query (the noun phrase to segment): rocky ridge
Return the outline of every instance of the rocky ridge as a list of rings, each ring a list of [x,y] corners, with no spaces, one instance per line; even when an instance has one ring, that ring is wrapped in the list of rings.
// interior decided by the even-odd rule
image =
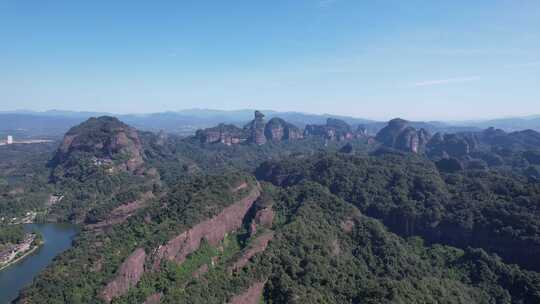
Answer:
[[[252,189],[247,196],[225,208],[217,215],[211,218],[201,222],[176,236],[165,244],[154,249],[152,253],[147,255],[143,248],[136,249],[120,266],[114,279],[107,284],[100,294],[100,298],[108,303],[114,299],[126,294],[130,288],[136,285],[141,278],[144,272],[153,271],[159,271],[161,262],[165,260],[173,261],[180,264],[184,262],[187,256],[197,250],[203,240],[207,241],[210,245],[216,246],[224,239],[226,235],[240,228],[246,216],[254,203],[260,195],[260,190],[258,186]],[[149,264],[149,268],[144,267]]]

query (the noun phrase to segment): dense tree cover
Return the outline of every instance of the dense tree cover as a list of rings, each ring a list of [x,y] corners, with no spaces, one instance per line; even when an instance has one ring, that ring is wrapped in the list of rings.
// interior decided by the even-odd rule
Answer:
[[[226,268],[233,260],[229,252],[242,249],[242,242],[234,242],[235,235],[223,243],[221,251],[205,244],[182,265],[170,263],[160,272],[147,275],[128,295],[113,302],[116,303],[140,303],[148,296],[157,292],[163,293],[162,303],[224,303],[256,282],[267,282],[262,299],[263,303],[537,303],[540,299],[540,275],[504,264],[498,257],[489,255],[481,249],[459,249],[442,245],[425,246],[422,240],[416,237],[405,239],[389,232],[380,222],[362,215],[358,209],[332,194],[318,183],[303,182],[284,191],[267,185],[263,191],[272,197],[276,218],[273,228],[275,236],[266,251],[252,259],[241,271],[230,273]],[[195,277],[191,274],[203,264],[211,265],[211,260],[217,260],[202,277]]]
[[[440,173],[430,161],[420,157],[408,155],[386,155],[378,157],[365,157],[330,154],[324,154],[303,160],[292,159],[280,162],[269,162],[262,165],[257,171],[258,178],[270,181],[277,185],[286,186],[293,185],[303,180],[311,180],[325,186],[333,193],[360,208],[365,214],[382,220],[393,231],[403,236],[419,235],[430,241],[464,247],[480,247],[499,254],[509,261],[538,271],[540,263],[537,256],[540,251],[540,243],[538,225],[540,221],[540,184],[524,177],[503,171],[493,171],[475,170],[454,174]]]
[[[55,183],[55,192],[59,195],[63,197],[61,201],[52,206],[50,212],[50,217],[59,220],[68,220],[74,222],[84,222],[92,223],[103,219],[112,210],[122,204],[134,201],[139,198],[142,193],[151,192],[155,189],[155,180],[151,177],[134,175],[127,172],[121,172],[114,174],[110,174],[104,168],[88,165],[83,179],[64,177]]]
[[[0,217],[6,221],[14,217],[20,217],[24,215],[29,211],[38,211],[43,209],[52,190],[51,186],[47,183],[49,171],[46,165],[53,152],[56,147],[55,143],[51,144],[27,145],[12,145],[0,146]]]
[[[225,167],[232,167],[252,171],[264,161],[285,159],[297,155],[312,155],[322,150],[329,151],[337,151],[347,142],[330,141],[320,138],[309,138],[299,141],[268,142],[260,146],[252,144],[245,144],[228,146],[221,144],[201,144],[194,140],[188,139],[177,141],[174,148],[176,154],[193,161],[202,169],[206,172],[211,171]],[[367,146],[363,141],[357,140],[349,142],[356,148],[358,152],[364,152],[368,150]]]
[[[98,293],[104,285],[114,277],[116,271],[125,258],[137,248],[143,247],[149,253],[173,237],[199,222],[215,215],[224,208],[245,195],[251,189],[245,189],[235,193],[230,191],[242,181],[247,181],[252,187],[256,186],[254,180],[248,176],[234,172],[230,172],[225,176],[202,176],[183,181],[171,189],[168,195],[150,204],[147,208],[143,209],[123,223],[111,227],[105,230],[84,230],[76,240],[74,247],[63,254],[41,274],[31,287],[23,292],[23,296],[33,303],[99,303]]]
[[[11,244],[17,244],[23,241],[26,234],[22,225],[12,225],[8,226],[0,226],[0,251],[1,251],[7,246]]]
[[[262,162],[273,159],[281,159],[301,154],[310,155],[322,149],[337,151],[345,144],[341,142],[327,142],[321,139],[313,138],[302,141],[271,143],[261,146],[247,144],[228,146],[220,144],[203,144],[192,138],[182,138],[175,136],[158,135],[148,132],[138,132],[142,147],[146,170],[142,175],[119,171],[111,172],[109,166],[96,165],[96,158],[103,157],[105,152],[90,145],[92,149],[83,148],[70,150],[68,156],[55,152],[59,142],[43,145],[20,145],[4,146],[0,148],[0,216],[8,218],[23,215],[30,211],[39,211],[47,215],[46,220],[94,223],[104,219],[114,208],[137,199],[144,193],[151,192],[158,196],[166,192],[167,188],[195,175],[221,172],[239,169],[250,171],[255,169]],[[100,120],[94,119],[71,129],[69,134],[78,134],[80,141],[97,142],[105,142],[119,129],[125,129],[129,127],[112,118],[105,118]],[[107,152],[113,163],[125,161],[126,154]],[[367,147],[363,141],[356,141],[351,143],[357,151],[366,151]],[[49,199],[52,195],[63,198],[51,205]]]
[[[419,238],[403,239],[389,232],[377,221],[361,215],[356,208],[333,195],[318,184],[302,183],[282,193],[276,200],[279,219],[276,238],[267,250],[256,262],[262,269],[269,269],[268,283],[264,295],[267,303],[510,303],[535,303],[540,301],[540,275],[503,264],[497,257],[490,256],[481,250],[467,249],[463,251],[455,248],[437,245],[425,247]],[[344,225],[348,221],[354,225],[348,233]]]
[[[217,248],[205,243],[182,264],[163,263],[161,271],[146,273],[136,287],[114,303],[140,303],[151,294],[163,293],[162,303],[224,303],[256,282],[266,281],[263,302],[271,303],[540,303],[540,274],[523,269],[540,270],[540,194],[538,154],[529,147],[514,151],[505,147],[483,147],[467,157],[468,161],[425,157],[382,149],[368,157],[367,153],[372,147],[362,140],[339,142],[316,138],[287,142],[270,142],[261,146],[246,144],[237,145],[203,144],[193,139],[139,132],[144,160],[143,169],[137,172],[113,171],[95,164],[95,151],[72,150],[68,159],[45,166],[53,150],[35,156],[10,154],[16,166],[0,161],[0,165],[11,170],[0,171],[0,215],[22,214],[29,210],[47,210],[49,220],[67,220],[91,224],[103,221],[120,205],[137,200],[146,193],[153,194],[147,203],[126,221],[103,229],[84,229],[72,248],[57,258],[22,295],[32,303],[100,303],[98,293],[115,275],[119,265],[137,248],[144,248],[148,254],[181,232],[214,215],[247,193],[248,188],[234,194],[230,190],[246,179],[252,188],[256,182],[247,172],[255,171],[257,178],[273,183],[264,185],[263,200],[272,205],[276,215],[272,229],[275,235],[266,251],[256,256],[241,271],[231,272],[227,269],[256,236],[249,236],[248,228],[253,212],[246,219],[246,227],[227,237]],[[110,132],[99,123],[93,131],[84,133],[90,141],[104,141]],[[63,198],[51,206],[45,205],[52,193]],[[213,265],[198,278],[192,274],[205,265]],[[123,154],[112,155],[113,161],[124,162]],[[126,127],[113,121],[111,128]],[[0,229],[0,235],[17,235]]]

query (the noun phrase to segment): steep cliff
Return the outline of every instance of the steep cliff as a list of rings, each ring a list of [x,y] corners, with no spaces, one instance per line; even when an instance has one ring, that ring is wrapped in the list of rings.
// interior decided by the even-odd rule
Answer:
[[[118,271],[115,279],[109,283],[107,285],[101,293],[100,296],[104,301],[108,303],[112,301],[112,299],[126,293],[130,288],[137,284],[144,272],[144,265],[146,257],[145,249],[141,248],[138,248],[123,262]]]
[[[280,118],[273,118],[265,125],[265,135],[268,140],[277,142],[285,140],[296,140],[302,138],[302,133],[300,129],[293,125]]]
[[[178,263],[183,263],[187,256],[199,248],[202,240],[206,240],[211,245],[217,246],[227,234],[241,227],[246,214],[260,194],[259,188],[254,188],[247,196],[238,202],[226,208],[218,215],[202,222],[175,237],[166,244],[157,248],[153,255],[154,260],[153,265],[154,270],[158,270],[162,260],[167,260],[174,261]]]
[[[264,119],[264,115],[259,111],[255,111],[254,116],[255,116],[253,120],[245,126],[244,125],[244,129],[249,135],[249,142],[253,143],[257,145],[261,145],[265,144],[267,140],[265,136],[265,126],[266,124]]]
[[[325,125],[307,125],[304,130],[304,136],[306,137],[313,136],[318,137],[322,137],[329,140],[347,140],[354,139],[355,135],[350,125],[345,122],[341,120],[332,118],[328,118]]]
[[[410,126],[408,121],[398,118],[389,121],[388,125],[379,131],[376,136],[376,140],[384,145],[384,146],[407,152],[418,153],[423,153],[427,144],[431,136],[425,129],[416,130],[414,127]]]
[[[274,235],[275,234],[271,231],[264,233],[259,236],[243,251],[241,253],[233,264],[233,265],[228,268],[229,271],[232,272],[236,271],[244,267],[248,263],[251,258],[260,253],[264,251],[267,247],[269,242],[273,239]]]
[[[254,119],[247,124],[242,128],[232,125],[221,124],[215,127],[197,131],[195,136],[201,143],[222,143],[228,145],[233,145],[246,142],[258,145],[263,145],[268,141],[278,142],[288,140],[297,140],[303,138],[303,133],[298,127],[280,118],[273,118],[266,122],[264,118],[264,114],[259,111],[255,111],[254,115]]]
[[[79,166],[82,163],[87,163],[96,167],[106,167],[110,172],[119,171],[126,171],[135,172],[140,169],[144,165],[143,154],[143,147],[137,130],[125,124],[113,117],[104,116],[97,118],[91,118],[81,124],[70,129],[66,134],[51,163],[55,168],[62,167],[64,173],[69,174],[71,167]]]
[[[468,155],[477,149],[479,143],[477,137],[472,133],[450,134],[444,134],[436,133],[433,137],[429,142],[427,147],[428,155],[432,157],[443,157],[450,156],[459,158]]]
[[[220,143],[228,145],[238,144],[246,141],[248,137],[248,133],[244,130],[233,125],[221,124],[215,127],[197,131],[196,136],[201,142],[206,143]]]
[[[122,264],[119,268],[115,276],[100,293],[100,297],[107,302],[124,295],[128,292],[130,288],[137,284],[145,271],[160,271],[161,262],[165,260],[173,261],[180,264],[184,262],[187,256],[198,250],[203,240],[214,246],[218,246],[225,236],[233,232],[241,227],[249,210],[260,195],[260,188],[254,187],[247,195],[238,201],[226,207],[216,215],[208,219],[204,220],[170,240],[165,244],[160,246],[153,250],[152,254],[147,256],[142,248],[135,250]],[[150,265],[150,269],[145,269],[145,265]]]

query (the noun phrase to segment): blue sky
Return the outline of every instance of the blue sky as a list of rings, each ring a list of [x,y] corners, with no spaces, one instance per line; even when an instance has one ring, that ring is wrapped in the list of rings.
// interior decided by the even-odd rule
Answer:
[[[0,110],[28,109],[37,110],[59,109],[134,113],[199,108],[233,109],[252,108],[339,114],[378,119],[385,119],[397,116],[412,119],[439,119],[454,120],[540,114],[540,0],[447,0],[443,1],[413,0],[355,0],[189,1],[82,1],[0,0]]]

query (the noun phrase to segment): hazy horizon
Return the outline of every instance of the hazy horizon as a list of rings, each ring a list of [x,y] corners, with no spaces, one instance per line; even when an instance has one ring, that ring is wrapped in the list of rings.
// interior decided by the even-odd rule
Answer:
[[[392,119],[399,118],[411,121],[438,122],[460,124],[479,122],[484,122],[492,120],[505,119],[535,119],[540,118],[540,114],[532,114],[512,116],[500,116],[484,118],[474,118],[459,120],[429,119],[413,119],[403,116],[395,116],[384,119],[378,119],[367,117],[343,114],[325,113],[316,113],[305,111],[279,111],[272,109],[262,109],[248,108],[227,110],[211,108],[185,108],[185,109],[161,111],[157,112],[142,112],[138,113],[128,112],[120,113],[116,112],[96,111],[80,111],[60,109],[39,110],[23,109],[0,111],[0,114],[7,113],[17,113],[22,114],[27,113],[38,114],[42,114],[58,112],[77,113],[82,114],[87,113],[92,114],[96,113],[99,114],[117,116],[138,116],[138,115],[142,116],[155,114],[174,113],[182,113],[196,111],[211,111],[227,113],[260,111],[264,114],[268,114],[268,112],[277,113],[293,113],[305,115],[311,115],[345,117],[357,119],[362,119],[371,120],[375,122],[384,122]]]
[[[540,113],[540,3],[532,0],[476,2],[464,1],[441,2],[409,1],[362,2],[349,0],[315,0],[258,2],[246,1],[207,4],[196,2],[164,1],[159,5],[148,3],[94,1],[87,3],[67,1],[44,2],[7,0],[0,3],[0,43],[6,47],[0,48],[0,111],[23,109],[42,111],[53,109],[137,114],[204,108],[225,110],[246,109],[272,109],[279,111],[340,115],[379,120],[401,117],[412,120],[464,121],[526,116]]]

